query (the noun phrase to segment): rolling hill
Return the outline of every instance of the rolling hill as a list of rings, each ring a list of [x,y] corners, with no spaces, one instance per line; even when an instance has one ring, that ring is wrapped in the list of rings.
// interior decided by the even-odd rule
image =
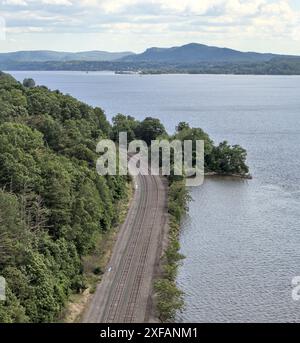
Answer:
[[[135,54],[130,52],[119,52],[115,53],[102,51],[71,52],[60,52],[43,50],[39,51],[21,51],[9,53],[0,53],[0,70],[38,70],[101,71],[108,70],[125,73],[131,72],[135,72],[147,74],[174,73],[213,74],[247,74],[270,75],[300,75],[300,56],[293,56],[268,53],[247,52],[243,52],[227,48],[222,48],[194,43],[190,43],[179,47],[163,48],[150,48],[139,54]]]
[[[39,50],[35,51],[20,51],[8,53],[0,53],[0,62],[42,62],[55,61],[59,62],[78,61],[112,61],[120,59],[133,54],[132,52],[116,52],[96,51],[76,52],[74,53],[70,52],[62,52],[43,50]]]
[[[130,55],[122,58],[122,61],[141,62],[181,63],[217,62],[263,62],[270,61],[272,58],[282,56],[268,53],[244,52],[226,48],[221,48],[194,43],[189,44],[177,47],[165,48],[157,48],[153,47],[140,54]]]

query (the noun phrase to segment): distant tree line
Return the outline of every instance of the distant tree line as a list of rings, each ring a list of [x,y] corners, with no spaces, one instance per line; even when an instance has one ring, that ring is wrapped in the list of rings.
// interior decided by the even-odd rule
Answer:
[[[160,62],[142,61],[138,62],[112,61],[108,62],[102,61],[66,61],[30,62],[6,61],[0,63],[0,69],[9,70],[58,70],[81,71],[107,71],[107,70],[123,72],[129,71],[140,72],[144,74],[186,73],[191,74],[229,74],[244,75],[248,74],[255,75],[300,75],[300,57],[276,57],[269,61],[255,62],[218,62],[204,61],[196,63],[194,62],[187,63],[179,62]]]

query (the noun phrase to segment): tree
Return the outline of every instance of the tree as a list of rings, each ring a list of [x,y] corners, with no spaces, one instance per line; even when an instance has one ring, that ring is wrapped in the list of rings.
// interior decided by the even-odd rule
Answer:
[[[13,123],[6,123],[0,126],[0,185],[5,186],[14,191],[19,192],[23,190],[25,185],[36,187],[40,184],[40,167],[36,159],[36,154],[44,148],[42,137],[41,133],[31,129],[25,125]]]
[[[230,146],[227,141],[221,143],[216,147],[214,147],[209,158],[209,165],[210,169],[218,173],[231,175],[234,174],[240,175],[244,175],[248,174],[249,170],[248,166],[246,164],[247,153],[245,149],[244,149],[238,145]]]
[[[195,161],[196,142],[197,140],[204,141],[204,147],[205,167],[207,167],[207,159],[210,155],[213,148],[213,142],[210,138],[209,135],[200,128],[191,128],[185,123],[179,123],[181,124],[178,131],[177,132],[172,138],[177,139],[183,142],[186,140],[191,140],[193,144],[193,149],[194,163]]]
[[[136,137],[143,140],[149,145],[150,145],[152,140],[156,140],[159,137],[167,133],[163,125],[160,121],[159,119],[154,118],[150,117],[146,117],[142,122],[140,122],[135,131],[136,133]]]
[[[135,139],[136,137],[136,130],[139,124],[139,122],[134,119],[134,118],[130,116],[126,116],[122,114],[117,114],[113,119],[113,126],[112,130],[111,137],[114,141],[118,141],[120,132],[126,132],[128,141],[129,142]]]
[[[25,78],[23,81],[23,86],[28,88],[32,88],[35,87],[35,81],[31,78]]]
[[[176,127],[176,131],[179,132],[186,129],[190,129],[190,127],[188,123],[186,122],[180,122]]]

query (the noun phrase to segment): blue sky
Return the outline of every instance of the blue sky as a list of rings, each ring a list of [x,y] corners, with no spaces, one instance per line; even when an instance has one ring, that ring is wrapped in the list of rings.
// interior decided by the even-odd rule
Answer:
[[[30,50],[45,49],[68,51],[99,50],[120,51],[128,50],[139,52],[150,46],[174,46],[192,42],[229,47],[246,51],[253,50],[292,54],[300,54],[300,0],[0,0],[0,51]]]

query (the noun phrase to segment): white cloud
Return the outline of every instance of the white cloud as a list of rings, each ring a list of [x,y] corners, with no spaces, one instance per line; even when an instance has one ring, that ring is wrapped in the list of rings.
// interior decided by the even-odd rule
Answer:
[[[124,38],[127,42],[129,36],[133,40],[131,50],[142,36],[144,41],[138,46],[151,46],[155,36],[156,45],[164,45],[167,41],[169,46],[184,42],[193,41],[217,43],[221,42],[224,47],[229,42],[242,42],[240,46],[245,46],[246,42],[263,40],[269,42],[276,40],[284,47],[288,41],[292,49],[293,42],[300,42],[300,10],[292,7],[290,0],[38,0],[0,0],[2,16],[6,19],[9,33],[13,34],[32,33],[32,41],[36,40],[33,32],[40,34],[50,32],[60,34],[98,34],[104,37],[105,33]],[[109,45],[111,37],[105,42]],[[298,50],[300,54],[300,44]]]
[[[66,0],[41,0],[42,3],[48,5],[57,5],[68,6],[72,6],[72,1]]]
[[[27,6],[27,2],[24,0],[6,0],[2,1],[2,4],[5,5],[20,6]]]

